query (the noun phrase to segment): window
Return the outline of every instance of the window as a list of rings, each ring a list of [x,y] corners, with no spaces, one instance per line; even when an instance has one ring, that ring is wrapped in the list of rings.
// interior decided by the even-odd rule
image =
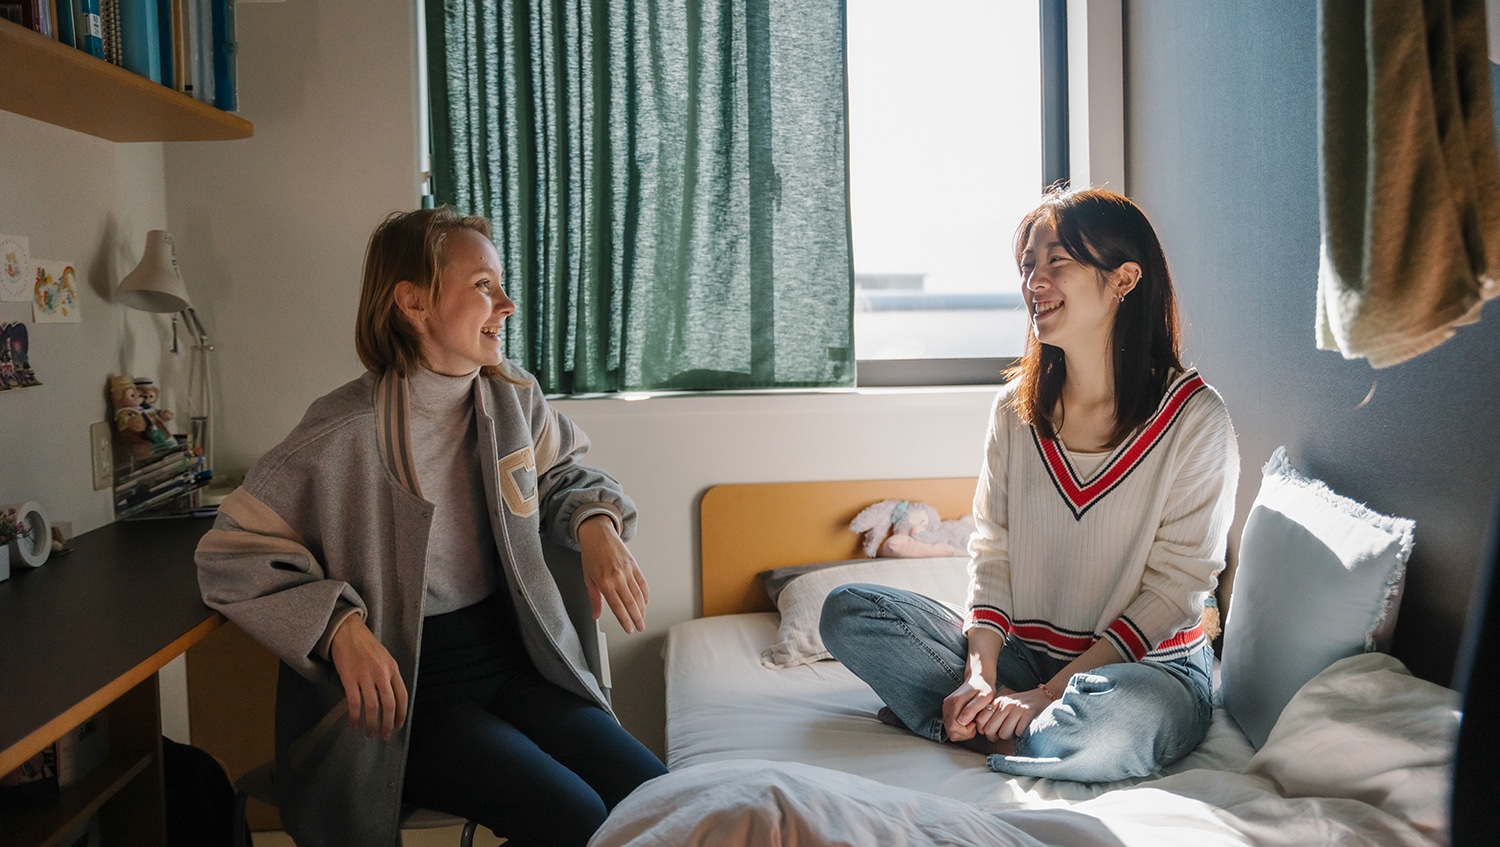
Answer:
[[[1055,2],[1025,3],[984,0],[939,0],[916,7],[907,0],[849,0],[847,7],[850,196],[855,275],[855,342],[860,384],[995,382],[1001,369],[1021,351],[1029,327],[1012,254],[1011,237],[1021,216],[1033,208],[1043,187],[1066,172],[1054,153],[1044,169],[1043,25],[1056,18]],[[1055,86],[1060,102],[1066,82]]]

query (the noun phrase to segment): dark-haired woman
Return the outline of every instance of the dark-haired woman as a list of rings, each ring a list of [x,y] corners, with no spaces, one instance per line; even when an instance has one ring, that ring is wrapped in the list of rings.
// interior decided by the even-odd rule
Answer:
[[[968,608],[963,616],[921,595],[870,585],[847,585],[829,594],[820,629],[830,652],[874,688],[887,705],[881,718],[936,741],[957,742],[989,754],[989,767],[999,772],[1093,783],[1148,775],[1189,753],[1205,735],[1211,715],[1211,648],[1199,620],[1223,564],[1239,468],[1236,439],[1222,398],[1194,371],[1181,365],[1175,296],[1160,242],[1141,210],[1125,197],[1102,190],[1054,191],[1019,224],[1013,248],[1034,330],[993,411],[975,503]]]
[[[646,579],[626,546],[637,519],[634,506],[612,477],[581,462],[590,442],[581,431],[547,404],[536,381],[503,358],[500,329],[516,307],[506,295],[488,221],[439,208],[392,215],[369,238],[355,336],[367,373],[315,402],[294,431],[260,460],[228,499],[196,552],[203,598],[281,659],[275,731],[278,799],[287,831],[299,845],[395,845],[402,802],[458,814],[485,825],[514,845],[583,845],[625,795],[666,768],[620,725],[583,646],[595,618],[607,604],[628,634],[644,629]],[[578,552],[582,563],[543,558],[542,536]]]

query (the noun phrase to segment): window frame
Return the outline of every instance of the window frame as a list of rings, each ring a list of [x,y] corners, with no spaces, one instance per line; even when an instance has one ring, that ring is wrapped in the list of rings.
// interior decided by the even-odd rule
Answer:
[[[1123,69],[1123,28],[1121,0],[1038,0],[1040,17],[1042,109],[1042,192],[1051,186],[1076,181],[1081,184],[1106,185],[1124,194]],[[864,359],[856,361],[857,387],[927,387],[1001,383],[1001,373],[1015,362],[1014,357],[984,357],[980,358]]]

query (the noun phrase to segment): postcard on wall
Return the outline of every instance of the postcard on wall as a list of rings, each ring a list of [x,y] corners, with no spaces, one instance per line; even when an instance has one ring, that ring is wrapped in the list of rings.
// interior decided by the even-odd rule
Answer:
[[[32,295],[29,248],[28,237],[0,234],[0,300],[20,302],[30,300]]]
[[[33,258],[34,280],[32,303],[33,319],[36,323],[61,323],[81,321],[75,266],[70,262]]]
[[[37,386],[42,384],[36,375],[29,361],[29,338],[26,325],[22,323],[0,324],[0,390]]]

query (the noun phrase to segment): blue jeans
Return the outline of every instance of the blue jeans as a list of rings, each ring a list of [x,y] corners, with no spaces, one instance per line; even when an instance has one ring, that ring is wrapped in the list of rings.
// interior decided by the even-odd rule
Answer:
[[[1207,646],[1182,659],[1111,664],[1072,676],[1059,698],[1038,715],[1016,741],[1014,754],[989,756],[989,768],[1001,773],[1085,782],[1103,782],[1148,775],[1190,753],[1206,735],[1212,713],[1212,652]],[[968,645],[961,617],[949,608],[920,594],[877,585],[849,584],[831,591],[823,607],[820,632],[829,652],[869,685],[912,732],[940,743],[947,740],[942,725],[942,703],[966,678]],[[996,685],[1019,691],[1033,689],[1059,672],[1068,663],[1009,639],[998,656]]]

